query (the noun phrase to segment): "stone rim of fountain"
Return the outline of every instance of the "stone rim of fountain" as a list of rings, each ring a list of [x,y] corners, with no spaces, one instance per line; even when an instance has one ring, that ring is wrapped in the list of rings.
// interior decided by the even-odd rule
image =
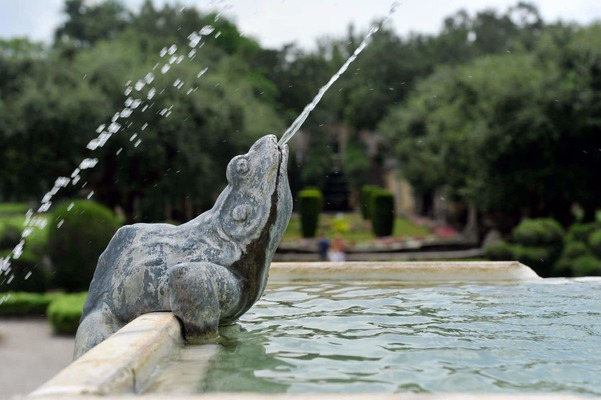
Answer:
[[[241,397],[248,398],[265,398],[265,394],[248,394],[215,393],[198,395],[158,394],[136,394],[144,391],[149,386],[149,379],[156,366],[167,361],[184,346],[181,326],[178,319],[169,312],[159,312],[140,316],[70,365],[29,395],[27,399],[60,398],[82,399],[87,398],[123,399],[129,395],[144,399],[216,399]],[[501,283],[542,280],[532,269],[518,262],[323,262],[319,263],[271,263],[269,284],[283,284],[287,282],[338,281],[371,281],[419,283],[464,282],[478,282]],[[408,394],[384,394],[375,396],[371,394],[344,395],[306,394],[297,398],[381,398],[406,398]],[[523,395],[486,395],[485,397],[498,399],[523,397]],[[448,394],[417,396],[432,399],[456,397]],[[275,399],[292,398],[287,394],[268,396]],[[529,396],[527,398],[557,398],[555,395]],[[458,398],[477,398],[471,395],[460,394]],[[213,350],[207,348],[207,365]],[[580,398],[574,396],[561,398]]]

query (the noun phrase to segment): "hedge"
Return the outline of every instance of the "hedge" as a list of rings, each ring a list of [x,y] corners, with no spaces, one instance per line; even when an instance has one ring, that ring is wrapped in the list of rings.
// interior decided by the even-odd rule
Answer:
[[[61,293],[44,293],[10,292],[5,294],[0,294],[0,316],[44,316],[49,305],[56,297],[62,295]]]
[[[365,185],[361,187],[360,196],[360,209],[362,217],[367,220],[371,218],[371,197],[373,192],[380,189],[376,186],[372,185]]]
[[[371,200],[370,211],[372,222],[372,230],[377,237],[391,236],[393,232],[395,216],[394,213],[394,196],[391,191],[381,190],[375,190],[371,192]]]
[[[323,197],[320,189],[308,188],[301,190],[298,194],[298,199],[301,227],[301,233],[304,238],[312,238],[316,236],[319,219],[319,215],[322,209],[323,203]]]
[[[486,258],[492,261],[510,261],[517,260],[512,248],[512,245],[505,241],[500,240],[489,243],[485,246],[484,250]]]
[[[59,296],[52,301],[48,307],[47,312],[47,317],[55,333],[72,335],[76,333],[82,314],[83,307],[86,297],[86,293],[79,293],[75,294],[70,294]]]
[[[48,246],[50,258],[54,269],[53,284],[58,288],[71,292],[87,290],[93,275],[99,257],[120,225],[120,220],[106,207],[96,202],[79,200],[74,202],[68,201],[58,206],[53,213],[53,222],[50,226],[48,234]]]

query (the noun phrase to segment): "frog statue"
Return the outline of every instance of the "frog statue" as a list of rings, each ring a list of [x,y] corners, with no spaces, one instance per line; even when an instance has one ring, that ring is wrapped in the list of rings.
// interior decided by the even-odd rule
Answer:
[[[76,338],[74,359],[79,357],[141,314],[159,311],[170,311],[182,322],[185,339],[192,343],[218,336],[218,327],[233,323],[257,301],[264,291],[268,277],[270,263],[291,216],[292,200],[287,176],[288,146],[278,144],[275,135],[266,135],[253,144],[248,153],[234,157],[228,165],[226,173],[228,185],[218,197],[213,208],[184,224],[177,226],[166,224],[135,224],[122,227],[116,233],[99,259],[84,307]]]

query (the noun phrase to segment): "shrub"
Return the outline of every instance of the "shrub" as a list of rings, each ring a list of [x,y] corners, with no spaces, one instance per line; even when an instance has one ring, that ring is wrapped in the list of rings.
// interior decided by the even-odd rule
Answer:
[[[67,334],[71,335],[76,333],[82,314],[83,307],[86,297],[86,293],[79,293],[75,294],[62,295],[55,298],[48,307],[47,312],[47,316],[52,326],[55,333],[62,334]]]
[[[590,249],[585,243],[578,241],[571,242],[567,242],[565,246],[563,252],[562,257],[567,259],[572,260],[581,256],[586,255],[590,255],[591,253]]]
[[[556,221],[552,219],[528,219],[521,222],[516,228],[513,235],[513,238],[516,243],[525,246],[530,246],[535,247],[539,246],[550,247],[563,247],[563,238],[564,232],[560,224]]]
[[[533,269],[536,273],[542,277],[548,277],[552,275],[554,265],[556,260],[552,260],[552,250],[546,247],[531,247],[519,245],[513,245],[511,248],[517,260]]]
[[[394,196],[391,191],[383,190],[375,190],[371,192],[371,199],[370,212],[372,220],[372,230],[377,237],[391,236],[393,231],[395,218],[394,211]]]
[[[573,276],[601,276],[601,260],[597,258],[592,255],[584,255],[573,260],[571,267],[573,272]]]
[[[485,257],[489,260],[494,261],[509,261],[516,260],[516,257],[512,249],[512,247],[508,242],[501,240],[488,243],[484,249],[485,253]]]
[[[51,302],[58,294],[55,293],[51,294],[31,293],[23,292],[10,292],[5,294],[0,294],[0,316],[45,316],[48,306]]]
[[[48,245],[49,253],[54,269],[53,281],[56,286],[70,292],[86,290],[92,278],[98,258],[120,225],[119,221],[109,209],[93,201],[75,201],[74,203],[66,202],[58,206],[53,213],[53,220],[48,233]]]
[[[538,261],[542,269],[551,272],[554,265],[561,256],[563,249],[563,240],[564,232],[560,224],[556,221],[552,219],[546,219],[530,219],[522,221],[516,228],[513,235],[513,239],[515,243],[523,247],[540,248],[545,249],[545,257],[541,257],[545,261]],[[546,265],[543,268],[542,264]]]
[[[323,197],[320,189],[308,188],[300,191],[298,195],[299,210],[301,223],[301,230],[303,238],[312,238],[316,236],[319,218],[320,213],[323,205]]]
[[[588,243],[590,248],[594,254],[596,256],[600,258],[601,258],[601,229],[598,229],[591,233],[588,239]]]
[[[6,276],[0,278],[0,293],[10,291],[36,292],[39,293],[46,291],[48,287],[48,277],[47,272],[40,265],[36,256],[26,250],[18,259],[10,259],[11,269],[10,273]],[[9,250],[0,253],[0,258],[4,258],[10,255],[11,251]]]
[[[21,241],[22,228],[16,224],[8,221],[0,224],[0,249],[12,249]]]
[[[571,225],[569,228],[565,238],[566,242],[572,242],[576,241],[586,243],[588,243],[590,234],[596,230],[600,228],[599,223],[579,223]]]
[[[360,196],[360,208],[361,214],[364,219],[371,219],[371,196],[374,191],[379,189],[378,187],[371,185],[365,185],[361,187]]]

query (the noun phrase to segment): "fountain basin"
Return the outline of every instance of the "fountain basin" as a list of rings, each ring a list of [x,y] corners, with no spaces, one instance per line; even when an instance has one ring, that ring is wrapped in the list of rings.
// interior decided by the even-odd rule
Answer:
[[[152,389],[160,393],[146,393],[135,396],[145,398],[234,398],[240,396],[248,399],[248,394],[241,395],[217,393],[194,394],[190,392],[190,386],[197,385],[210,370],[220,369],[219,362],[230,362],[219,355],[221,344],[211,343],[201,346],[183,346],[179,324],[169,313],[156,313],[142,316],[75,362],[32,394],[32,398],[63,398],[67,397],[81,398],[98,395],[120,398],[124,395],[143,392]],[[241,325],[251,332],[255,329],[252,325],[252,320],[261,320],[261,309],[271,312],[275,299],[284,297],[284,303],[302,303],[298,296],[290,296],[287,291],[306,293],[323,284],[329,285],[331,293],[342,293],[347,286],[359,285],[364,293],[366,282],[376,282],[377,287],[411,287],[410,293],[421,293],[440,286],[447,292],[472,295],[474,287],[494,288],[498,284],[507,288],[526,287],[525,294],[530,290],[528,286],[545,282],[528,268],[518,263],[317,263],[303,264],[289,263],[272,265],[266,304],[258,304],[257,311],[251,310],[247,320],[243,316]],[[374,398],[375,394],[366,392],[361,395],[350,393],[342,395],[331,394],[299,395],[303,398],[345,397]],[[173,358],[185,363],[194,360],[192,376],[186,376],[186,369],[172,368],[171,362]],[[444,393],[439,395],[431,394],[421,394],[421,398],[445,398],[454,397],[469,398],[473,395],[452,395]],[[379,393],[378,398],[403,398],[410,394],[393,394]],[[233,353],[254,363],[252,349],[251,353],[243,354]],[[158,364],[163,378],[150,377]],[[489,395],[494,398],[509,398],[522,396],[508,394]],[[269,395],[275,398],[289,398],[291,393]],[[367,369],[372,367],[368,359],[360,362]],[[319,304],[327,302],[316,296],[312,301]],[[259,390],[256,396],[265,397],[265,390]],[[290,386],[289,392],[298,391],[298,387]],[[570,397],[571,393],[562,393],[562,398]],[[436,342],[441,338],[432,337],[427,339]],[[462,282],[457,288],[450,282]],[[483,294],[494,295],[494,291],[489,290]],[[540,398],[553,398],[555,395],[545,395]],[[419,359],[412,362],[419,367]],[[393,294],[394,290],[387,289],[387,293]],[[169,369],[176,372],[170,376]],[[409,303],[408,308],[416,306]],[[405,323],[400,319],[398,325]],[[283,345],[277,342],[273,346]]]

